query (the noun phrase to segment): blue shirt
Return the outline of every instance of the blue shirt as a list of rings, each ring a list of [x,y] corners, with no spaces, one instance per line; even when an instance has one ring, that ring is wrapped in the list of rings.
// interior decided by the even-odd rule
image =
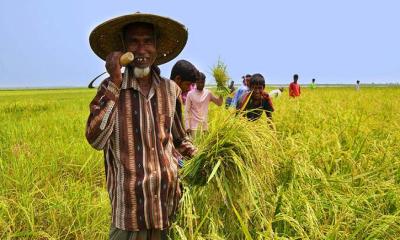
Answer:
[[[237,103],[243,94],[249,90],[248,86],[242,85],[235,94],[235,95],[231,102],[231,107],[236,108],[237,104]]]

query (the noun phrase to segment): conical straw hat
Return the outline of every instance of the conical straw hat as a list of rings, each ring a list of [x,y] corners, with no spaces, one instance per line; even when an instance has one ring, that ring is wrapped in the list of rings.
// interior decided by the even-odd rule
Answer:
[[[186,27],[180,23],[169,18],[151,14],[137,13],[117,17],[109,20],[97,26],[91,33],[89,39],[90,45],[92,49],[101,59],[105,60],[108,54],[113,51],[124,51],[122,39],[122,29],[128,24],[136,22],[144,22],[153,24],[157,33],[157,52],[158,54],[154,64],[159,65],[163,64],[175,58],[183,49],[187,41],[188,35]]]

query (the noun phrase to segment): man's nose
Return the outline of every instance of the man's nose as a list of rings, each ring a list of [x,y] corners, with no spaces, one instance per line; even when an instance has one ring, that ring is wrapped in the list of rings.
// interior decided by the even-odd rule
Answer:
[[[138,53],[144,53],[146,49],[146,45],[143,43],[138,43],[136,51]]]

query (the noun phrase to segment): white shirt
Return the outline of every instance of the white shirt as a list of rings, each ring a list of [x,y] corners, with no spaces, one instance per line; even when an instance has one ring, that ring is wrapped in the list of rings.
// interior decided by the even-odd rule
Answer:
[[[272,90],[269,94],[269,96],[274,97],[272,98],[277,98],[281,96],[282,92],[278,89],[274,89],[276,90]]]

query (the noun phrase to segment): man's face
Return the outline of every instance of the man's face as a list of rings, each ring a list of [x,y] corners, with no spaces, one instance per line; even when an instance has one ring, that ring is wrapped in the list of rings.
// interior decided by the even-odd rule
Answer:
[[[202,91],[204,88],[205,84],[205,80],[204,80],[200,78],[196,80],[196,89],[200,91]]]
[[[251,88],[252,92],[253,90],[252,97],[255,100],[260,100],[262,97],[262,93],[264,89],[265,86],[263,85],[252,85]]]
[[[192,84],[192,82],[188,81],[179,81],[181,82],[177,83],[180,88],[181,88],[182,92],[183,93],[187,93],[189,91]]]
[[[133,66],[140,68],[144,68],[149,67],[154,63],[157,56],[156,45],[156,41],[154,37],[154,33],[152,28],[148,25],[136,24],[137,25],[132,25],[127,28],[125,34],[125,43],[126,49],[134,54],[134,61],[132,62]]]

